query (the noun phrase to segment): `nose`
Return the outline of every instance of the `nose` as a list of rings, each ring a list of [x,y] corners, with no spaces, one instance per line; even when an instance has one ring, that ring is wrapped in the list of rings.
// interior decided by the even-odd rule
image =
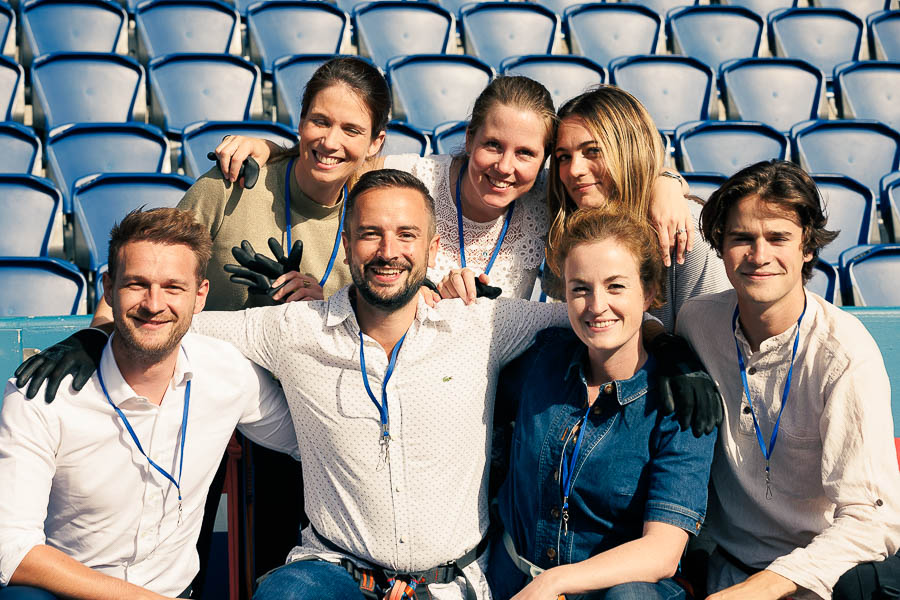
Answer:
[[[513,162],[514,158],[513,152],[503,152],[500,156],[495,167],[499,174],[510,175],[514,170]]]
[[[756,265],[765,265],[769,260],[769,251],[768,242],[763,239],[756,239],[750,246],[748,254],[748,261]]]
[[[577,178],[587,173],[587,161],[577,153],[573,153],[573,155],[568,163],[568,167],[569,173],[572,178]]]
[[[141,305],[142,308],[147,312],[155,314],[161,312],[165,309],[165,304],[161,288],[155,284],[146,289]]]
[[[397,245],[393,235],[388,234],[381,237],[378,249],[379,257],[388,261],[396,258],[396,253]]]
[[[589,295],[586,308],[595,315],[601,315],[608,307],[608,300],[606,294],[601,290],[595,290]]]
[[[337,150],[340,146],[340,139],[341,133],[339,127],[329,127],[322,138],[322,144],[326,150]]]

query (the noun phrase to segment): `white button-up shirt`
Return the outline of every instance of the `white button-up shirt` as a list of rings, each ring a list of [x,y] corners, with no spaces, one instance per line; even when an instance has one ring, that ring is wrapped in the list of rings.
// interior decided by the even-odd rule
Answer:
[[[396,365],[387,388],[391,440],[388,464],[381,465],[379,412],[365,391],[360,366],[360,329],[345,288],[326,301],[292,303],[237,312],[203,313],[194,318],[194,330],[230,341],[250,359],[274,373],[283,384],[297,432],[303,467],[306,511],[315,530],[348,555],[388,569],[406,572],[422,571],[457,559],[480,542],[488,525],[487,474],[496,379],[501,366],[523,351],[541,328],[568,324],[566,306],[510,299],[482,300],[468,307],[459,300],[444,300],[431,309],[420,299],[415,318],[398,353]],[[367,377],[378,401],[389,359],[380,344],[363,335]],[[302,546],[294,549],[291,558],[313,555],[329,557],[310,535],[305,533]],[[463,585],[430,586],[435,598],[461,598]],[[479,565],[474,562],[466,572],[481,597],[488,597]]]
[[[0,414],[0,583],[5,586],[31,547],[47,543],[88,567],[168,596],[178,596],[190,583],[199,567],[196,549],[208,489],[235,426],[241,422],[243,431],[270,448],[296,454],[296,438],[281,389],[271,376],[245,359],[235,348],[219,340],[190,333],[183,338],[172,380],[159,406],[136,394],[121,375],[109,343],[102,354],[100,371],[112,402],[125,414],[147,455],[178,481],[185,388],[192,381],[182,475],[183,523],[178,527],[178,493],[174,485],[147,462],[103,392],[96,372],[80,393],[75,393],[67,379],[52,404],[44,403],[42,393],[30,402],[9,380]]]
[[[765,459],[758,443],[749,406],[744,394],[731,324],[737,300],[734,290],[688,300],[678,315],[678,332],[688,338],[717,383],[725,401],[725,417],[719,433],[712,469],[707,531],[715,542],[750,567],[766,568],[789,579],[802,588],[797,598],[830,598],[832,587],[843,573],[859,563],[880,560],[896,552],[900,543],[900,477],[893,440],[889,382],[878,346],[858,319],[806,291],[807,308],[800,327],[800,341],[793,369],[790,393],[781,419],[776,444],[770,460],[772,498],[766,499]],[[764,442],[767,446],[778,415],[797,329],[796,325],[764,341],[754,353],[739,326],[736,335],[745,363],[749,388]],[[737,570],[730,567],[714,578],[725,587],[746,577]]]

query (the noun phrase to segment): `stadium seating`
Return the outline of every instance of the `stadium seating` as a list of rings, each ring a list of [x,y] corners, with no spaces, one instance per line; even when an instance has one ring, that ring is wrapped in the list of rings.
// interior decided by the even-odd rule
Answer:
[[[768,18],[768,32],[770,48],[775,56],[801,59],[813,64],[825,73],[826,79],[830,84],[835,65],[850,61],[857,61],[859,57],[863,27],[862,21],[851,13],[841,9],[819,8],[791,8],[771,13]]]
[[[4,55],[12,58],[15,56],[16,44],[16,13],[7,3],[0,1],[0,55]]]
[[[727,118],[731,120],[746,120],[762,122],[780,131],[788,131],[796,123],[827,116],[827,105],[825,101],[825,75],[814,66],[801,60],[780,58],[751,58],[731,61],[723,65],[720,74],[720,81]]]
[[[25,316],[73,315],[84,309],[86,285],[84,278],[75,266],[59,259],[42,257],[0,257],[0,317]]]
[[[25,109],[24,90],[24,71],[21,65],[6,56],[0,56],[0,118],[4,121],[23,121]]]
[[[146,110],[143,67],[131,58],[107,53],[56,53],[37,57],[31,68],[32,96],[34,104],[34,128],[45,132],[59,125],[70,123],[89,122],[114,122],[143,121]]]
[[[268,0],[251,4],[247,10],[247,24],[250,57],[259,65],[266,76],[271,76],[276,58],[300,54],[333,54],[340,53],[345,42],[349,40],[349,16],[332,4],[318,0]],[[302,88],[297,88],[296,93]]]
[[[220,53],[241,54],[240,18],[233,7],[218,0],[148,0],[136,6],[135,19],[138,58],[145,64],[154,58],[175,53]]]
[[[182,154],[184,171],[189,177],[198,178],[215,165],[207,158],[207,154],[215,148],[225,135],[238,134],[270,140],[282,146],[294,146],[298,141],[296,131],[284,125],[265,121],[246,121],[242,122],[201,122],[187,126],[184,130],[182,142]]]
[[[893,172],[883,177],[880,184],[880,196],[881,216],[891,242],[900,242],[900,172]]]
[[[835,68],[834,75],[834,85],[835,99],[839,115],[845,119],[872,119],[880,121],[892,127],[896,130],[900,130],[900,61],[889,62],[885,61],[864,61],[853,63],[846,63]]]
[[[624,56],[656,53],[662,20],[658,13],[639,5],[590,3],[571,7],[564,12],[565,31],[572,53],[588,57],[606,68],[613,59]]]
[[[186,126],[192,123],[209,120],[238,121],[262,118],[262,108],[260,72],[256,65],[238,56],[210,54],[176,54],[156,58],[150,61],[148,68],[151,122],[160,126],[169,136],[178,137]]]
[[[359,45],[360,54],[369,57],[373,63],[383,69],[392,57],[416,54],[445,54],[451,41],[455,44],[455,18],[451,13],[438,5],[427,2],[412,2],[405,0],[383,0],[358,5],[353,12],[353,22]]]
[[[434,152],[437,154],[455,154],[463,152],[465,150],[467,121],[450,121],[439,125],[434,128],[433,137]]]
[[[522,75],[538,81],[547,88],[557,109],[568,100],[590,88],[607,80],[606,70],[600,65],[586,57],[574,55],[533,55],[506,59],[501,64],[500,73],[510,75]]]
[[[681,174],[688,183],[690,187],[690,194],[696,196],[705,202],[713,192],[715,192],[728,178],[724,175],[719,173],[699,172],[686,172]]]
[[[673,53],[694,57],[711,67],[717,73],[721,64],[728,60],[758,56],[764,25],[764,19],[749,9],[735,6],[691,6],[670,11],[666,23],[667,37]]]
[[[682,171],[693,171],[718,172],[729,176],[746,166],[764,160],[777,158],[782,160],[786,158],[789,146],[787,138],[776,130],[760,123],[744,121],[707,121],[682,124],[675,131],[675,152],[679,167]]]
[[[155,126],[142,123],[100,124],[85,123],[64,125],[49,131],[46,145],[47,159],[47,175],[54,180],[62,193],[64,201],[63,211],[67,214],[72,214],[72,191],[76,182],[83,177],[102,173],[165,172],[170,171],[170,153],[169,144],[162,132]]]
[[[828,8],[840,8],[849,11],[863,21],[871,14],[879,11],[886,10],[890,7],[891,0],[811,0],[810,4],[817,7]]]
[[[0,169],[0,173],[15,173],[39,175],[42,169],[42,146],[40,140],[35,134],[32,129],[11,121],[0,122]]]
[[[3,235],[0,238],[0,256],[15,257],[28,256],[32,257],[46,256],[54,222],[61,203],[61,197],[58,191],[49,180],[26,174],[0,174],[0,222],[5,224]]]
[[[791,8],[797,6],[798,0],[720,0],[720,4],[744,7],[754,11],[757,14],[765,19],[769,13],[777,9],[784,8]]]
[[[499,69],[501,62],[508,57],[538,54],[551,54],[560,29],[560,18],[549,9],[538,4],[513,2],[491,2],[474,3],[460,8],[460,28],[464,43],[466,54],[479,58],[495,69]]]
[[[192,178],[171,174],[148,173],[130,174],[116,173],[85,177],[76,182],[73,192],[74,224],[74,247],[71,252],[76,264],[96,274],[99,267],[107,262],[109,232],[113,225],[124,217],[130,211],[142,206],[146,209],[176,206],[193,182]]]
[[[122,55],[127,54],[127,40],[128,22],[125,10],[117,3],[107,0],[24,0],[20,7],[20,23],[22,35],[21,48],[21,63],[26,67],[31,65],[35,57],[56,52],[114,52]]]
[[[392,59],[387,65],[387,75],[394,97],[393,109],[395,117],[430,132],[438,125],[447,121],[467,119],[475,99],[481,92],[493,76],[493,70],[486,64],[475,57],[454,55],[419,55]]]
[[[846,175],[867,186],[875,194],[880,188],[880,181],[883,176],[900,168],[900,133],[876,121],[853,120],[849,121],[815,121],[797,124],[791,131],[792,154],[796,162],[809,173],[836,173]]]
[[[841,253],[849,248],[862,244],[868,244],[878,241],[878,233],[875,197],[870,189],[853,179],[839,175],[815,175],[814,178],[824,202],[828,229],[840,231],[838,237],[819,252],[821,258],[834,264],[838,264]]]
[[[670,55],[645,55],[616,59],[611,63],[610,74],[612,82],[635,95],[644,105],[653,118],[658,129],[667,134],[672,134],[677,126],[688,121],[707,120],[715,117],[713,110],[716,102],[715,87],[715,77],[710,67],[694,58]]]
[[[678,7],[689,5],[695,5],[699,4],[699,0],[624,0],[627,2],[640,5],[651,9],[657,12],[664,19],[669,11]]]
[[[897,274],[900,270],[900,245],[894,244],[872,245],[858,253],[853,253],[843,262],[854,306],[900,306],[900,289],[896,282]]]
[[[392,121],[387,124],[386,137],[381,152],[382,155],[386,156],[398,154],[416,154],[423,156],[430,154],[432,150],[429,136],[423,132],[405,123],[397,121]]]
[[[900,60],[900,9],[890,11],[884,11],[870,15],[866,20],[867,24],[871,57],[878,60],[891,60],[896,61]]]
[[[822,297],[829,302],[836,305],[841,305],[841,300],[839,292],[839,278],[837,268],[830,263],[819,258],[814,264],[812,277],[806,284],[806,288]]]

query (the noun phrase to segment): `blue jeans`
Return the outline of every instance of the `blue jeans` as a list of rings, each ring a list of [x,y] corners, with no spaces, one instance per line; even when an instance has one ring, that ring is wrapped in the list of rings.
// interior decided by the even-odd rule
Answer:
[[[319,560],[304,560],[291,562],[273,571],[263,579],[253,596],[253,600],[365,600],[356,582],[344,568],[339,565]]]
[[[38,588],[27,586],[12,585],[0,588],[0,600],[57,600],[57,596]]]

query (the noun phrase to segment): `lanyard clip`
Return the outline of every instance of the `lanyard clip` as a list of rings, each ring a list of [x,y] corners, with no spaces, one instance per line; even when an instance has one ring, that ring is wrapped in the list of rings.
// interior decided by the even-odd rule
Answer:
[[[379,443],[381,447],[379,466],[377,470],[381,470],[389,461],[389,445],[392,439],[389,433],[388,426],[387,424],[382,424],[382,434]]]

